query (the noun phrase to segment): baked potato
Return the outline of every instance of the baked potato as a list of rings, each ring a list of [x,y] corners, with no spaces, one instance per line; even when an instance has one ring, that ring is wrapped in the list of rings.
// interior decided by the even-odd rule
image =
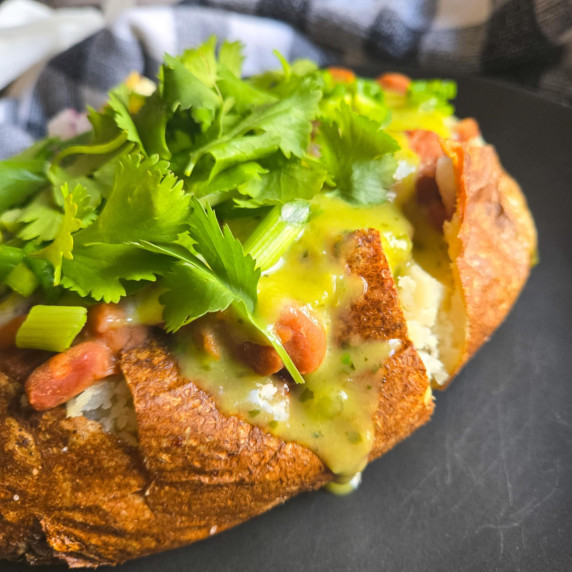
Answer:
[[[448,101],[455,95],[452,82],[415,82],[393,73],[367,81],[344,69],[319,70],[306,61],[246,80],[240,79],[238,45],[223,44],[217,59],[214,40],[177,58],[167,57],[155,91],[134,76],[110,94],[109,104],[100,112],[89,112],[93,130],[70,141],[49,139],[5,164],[22,184],[0,183],[3,240],[0,257],[4,294],[0,319],[0,557],[37,564],[62,561],[72,567],[112,564],[200,540],[253,517],[299,493],[327,486],[339,492],[355,486],[364,467],[429,420],[434,407],[432,388],[443,388],[506,317],[525,283],[536,256],[535,227],[519,187],[503,169],[493,148],[485,143],[474,120],[457,120]]]

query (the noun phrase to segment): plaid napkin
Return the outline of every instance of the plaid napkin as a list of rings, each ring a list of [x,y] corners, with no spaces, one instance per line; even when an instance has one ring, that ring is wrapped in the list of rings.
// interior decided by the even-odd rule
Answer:
[[[124,79],[129,72],[136,71],[154,78],[164,52],[175,54],[214,35],[244,42],[246,57],[245,74],[254,74],[278,65],[271,51],[276,48],[289,59],[309,57],[324,65],[335,62],[350,66],[375,65],[379,67],[403,66],[420,67],[443,76],[456,72],[493,75],[521,82],[561,102],[572,103],[572,0],[199,0],[184,2],[175,6],[141,6],[125,11],[108,27],[52,59],[27,91],[17,98],[0,98],[0,157],[6,157],[22,149],[44,134],[47,121],[64,108],[84,109],[87,104],[98,108],[106,99],[106,91]]]

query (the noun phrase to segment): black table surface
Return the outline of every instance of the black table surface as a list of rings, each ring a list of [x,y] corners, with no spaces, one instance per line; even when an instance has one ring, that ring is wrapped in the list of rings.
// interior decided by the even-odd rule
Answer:
[[[505,166],[522,185],[539,229],[541,261],[508,319],[466,367],[446,392],[437,394],[437,409],[431,422],[365,470],[362,487],[349,497],[336,497],[325,492],[303,495],[235,529],[189,547],[137,560],[116,568],[117,572],[162,572],[231,570],[244,571],[482,571],[572,571],[572,111],[515,88],[483,80],[460,78],[457,115],[477,117],[487,140],[496,146]],[[0,570],[7,572],[30,570],[26,565],[0,562]]]

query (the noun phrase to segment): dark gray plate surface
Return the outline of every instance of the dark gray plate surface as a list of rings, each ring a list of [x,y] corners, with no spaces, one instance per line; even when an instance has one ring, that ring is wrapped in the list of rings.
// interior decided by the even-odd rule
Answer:
[[[196,545],[128,563],[118,568],[117,572],[242,571],[460,571],[572,571],[572,111],[513,88],[473,79],[462,79],[457,104],[458,114],[478,117],[487,140],[495,144],[506,167],[522,184],[539,227],[541,261],[511,315],[490,341],[466,367],[446,393],[438,394],[434,420],[365,471],[363,484],[355,494],[340,499],[323,492],[297,498],[259,518]],[[0,562],[0,571],[11,572],[30,570],[25,565]]]

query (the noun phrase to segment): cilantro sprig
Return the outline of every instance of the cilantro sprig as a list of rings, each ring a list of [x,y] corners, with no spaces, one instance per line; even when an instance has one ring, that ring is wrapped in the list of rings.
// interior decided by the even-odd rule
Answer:
[[[296,381],[303,381],[269,325],[260,323],[256,313],[259,274],[296,240],[311,211],[309,200],[321,193],[332,193],[353,204],[383,203],[393,182],[397,142],[384,130],[392,115],[382,89],[375,81],[358,78],[341,84],[311,61],[288,62],[278,53],[281,69],[246,79],[241,77],[243,57],[241,44],[224,42],[217,51],[216,37],[203,44],[176,57],[166,56],[157,79],[156,90],[141,89],[133,79],[111,90],[108,103],[100,110],[88,110],[92,131],[68,141],[47,138],[15,158],[0,162],[0,281],[4,293],[12,290],[34,296],[38,302],[58,303],[72,292],[88,304],[96,301],[117,302],[154,281],[160,290],[165,327],[170,333],[210,312],[231,311],[270,340]],[[406,105],[445,110],[453,89],[451,83],[413,83]],[[233,213],[267,215],[244,246],[223,223],[222,217],[234,217]]]

